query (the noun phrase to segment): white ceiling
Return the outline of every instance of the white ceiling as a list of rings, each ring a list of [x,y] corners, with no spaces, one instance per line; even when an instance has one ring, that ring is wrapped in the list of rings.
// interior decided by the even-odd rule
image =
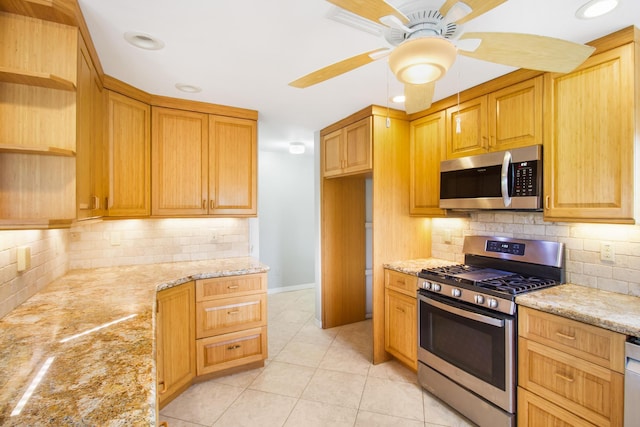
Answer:
[[[312,150],[314,132],[370,104],[386,106],[390,96],[402,93],[403,88],[388,70],[385,58],[338,77],[305,89],[291,88],[287,83],[317,69],[354,55],[388,45],[382,38],[327,18],[335,6],[322,0],[79,0],[105,73],[150,93],[257,110],[259,114],[259,146],[261,150],[285,150],[291,141],[302,141]],[[511,0],[464,25],[464,31],[518,32],[550,36],[584,43],[631,25],[640,26],[640,0],[623,0],[616,10],[600,18],[585,20],[575,19],[575,11],[587,0]],[[508,67],[460,56],[444,78],[437,83],[435,101],[513,70]],[[153,51],[136,48],[126,42],[123,35],[129,31],[138,31],[162,39],[165,49]],[[202,87],[202,93],[188,94],[175,89],[176,82]],[[438,8],[444,0],[424,0],[425,4]],[[402,105],[388,104],[393,108],[403,109]],[[397,6],[402,0],[388,0]]]

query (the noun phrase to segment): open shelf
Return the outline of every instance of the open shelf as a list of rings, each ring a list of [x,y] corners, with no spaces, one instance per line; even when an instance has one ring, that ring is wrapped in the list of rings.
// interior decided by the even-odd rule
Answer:
[[[0,144],[0,153],[34,154],[68,157],[75,157],[76,153],[72,150],[65,149],[54,147],[21,146],[17,145]]]
[[[76,87],[73,82],[51,74],[27,71],[6,67],[0,66],[0,81],[10,83],[21,84],[68,91],[75,91]]]

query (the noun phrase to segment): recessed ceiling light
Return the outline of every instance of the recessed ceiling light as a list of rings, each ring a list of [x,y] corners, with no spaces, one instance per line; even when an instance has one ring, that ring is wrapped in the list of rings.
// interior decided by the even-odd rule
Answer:
[[[289,145],[289,152],[292,154],[303,154],[305,151],[305,146],[303,142],[290,142]]]
[[[174,86],[178,89],[178,90],[189,93],[196,93],[201,92],[201,88],[197,86],[188,84],[183,84],[179,83]]]
[[[405,102],[406,98],[405,99],[405,95],[395,95],[397,96],[393,96],[390,100],[391,102],[400,104]]]
[[[143,49],[152,50],[158,50],[164,48],[164,42],[148,34],[139,32],[128,32],[124,34],[124,38],[131,44],[135,46]]]
[[[619,4],[619,0],[591,0],[579,8],[576,13],[576,17],[583,19],[590,19],[598,17],[610,12],[616,8]]]

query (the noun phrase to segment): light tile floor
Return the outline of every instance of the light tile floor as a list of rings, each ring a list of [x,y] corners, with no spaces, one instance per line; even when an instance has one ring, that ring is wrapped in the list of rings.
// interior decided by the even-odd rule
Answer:
[[[320,427],[329,426],[365,426],[468,427],[474,425],[428,394],[418,385],[415,373],[395,361],[372,366],[372,331],[371,320],[329,329],[321,329],[314,324],[315,289],[272,294],[268,298],[268,358],[265,367],[196,384],[191,387],[162,410],[159,418],[168,422],[170,427],[227,426],[231,427],[250,426]]]

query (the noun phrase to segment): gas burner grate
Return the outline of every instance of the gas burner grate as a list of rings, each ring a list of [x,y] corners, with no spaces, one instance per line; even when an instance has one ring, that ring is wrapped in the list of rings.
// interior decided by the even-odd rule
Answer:
[[[478,270],[482,268],[468,265],[460,264],[454,264],[456,265],[445,266],[426,269],[422,269],[420,274],[423,275],[429,276],[429,275],[441,277],[445,277]]]
[[[511,294],[514,295],[530,291],[549,287],[558,284],[555,280],[535,277],[526,277],[519,275],[504,277],[504,278],[488,280],[477,283],[477,286],[487,289],[490,289]]]

